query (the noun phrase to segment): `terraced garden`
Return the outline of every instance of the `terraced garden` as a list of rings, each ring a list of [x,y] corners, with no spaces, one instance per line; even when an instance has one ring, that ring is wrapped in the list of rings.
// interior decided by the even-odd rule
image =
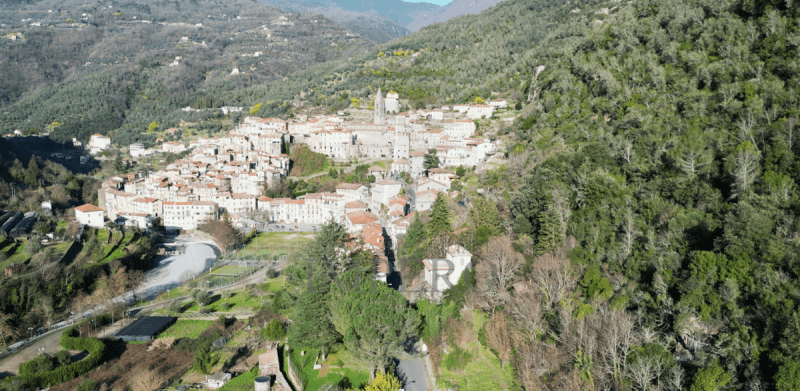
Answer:
[[[165,331],[158,336],[158,338],[170,338],[170,337],[178,339],[182,338],[195,339],[214,322],[213,321],[199,320],[188,320],[180,319]]]

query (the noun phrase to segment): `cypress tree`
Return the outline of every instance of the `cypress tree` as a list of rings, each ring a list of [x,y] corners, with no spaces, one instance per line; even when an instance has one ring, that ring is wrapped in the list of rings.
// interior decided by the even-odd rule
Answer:
[[[432,206],[431,217],[427,225],[428,234],[430,238],[434,238],[440,235],[445,234],[452,235],[453,231],[452,230],[451,217],[444,194],[440,192]]]

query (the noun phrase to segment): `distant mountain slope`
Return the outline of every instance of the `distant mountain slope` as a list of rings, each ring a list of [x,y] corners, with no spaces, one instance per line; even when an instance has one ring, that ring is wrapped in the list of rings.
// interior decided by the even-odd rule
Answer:
[[[78,0],[58,1],[46,0],[31,4],[3,2],[0,10],[0,70],[0,133],[34,128],[44,130],[51,124],[53,137],[59,140],[83,139],[96,132],[107,134],[114,130],[116,140],[123,144],[151,139],[144,132],[153,120],[167,127],[176,125],[182,119],[200,118],[212,113],[182,113],[179,109],[189,106],[200,108],[219,107],[227,102],[210,99],[207,90],[220,92],[242,89],[280,78],[311,65],[362,53],[373,46],[374,42],[356,35],[325,17],[287,13],[254,1],[187,0],[172,2],[129,1],[112,5],[94,3],[84,4]]]
[[[480,12],[496,5],[505,0],[453,0],[451,3],[441,8],[438,12],[419,14],[414,21],[405,26],[411,31],[416,31],[429,24],[444,22],[458,16],[469,14],[478,14]]]
[[[380,43],[384,43],[396,38],[407,35],[411,32],[386,16],[373,13],[369,14],[361,12],[349,10],[336,6],[324,6],[315,3],[301,4],[295,4],[289,1],[275,0],[268,0],[268,4],[284,10],[299,13],[320,14],[346,27],[350,30],[364,37]]]
[[[412,32],[431,24],[446,21],[454,17],[466,14],[476,14],[497,4],[503,0],[455,0],[450,4],[443,6],[422,2],[413,3],[400,0],[327,0],[312,1],[304,0],[259,0],[266,3],[282,9],[298,12],[309,12],[322,14],[347,26],[352,27],[345,19],[352,18],[352,13],[357,13],[365,20],[381,21],[384,17]]]
[[[428,26],[408,36],[394,40],[350,61],[321,64],[292,75],[284,80],[226,94],[224,99],[234,101],[256,101],[272,99],[292,100],[297,105],[346,107],[350,102],[349,97],[369,99],[379,86],[386,90],[397,90],[403,100],[416,107],[431,106],[472,100],[477,97],[489,98],[493,93],[516,100],[523,100],[532,70],[538,65],[534,52],[555,27],[564,21],[586,25],[591,22],[574,17],[571,11],[575,6],[564,1],[536,0],[508,0],[477,15],[464,15],[446,22]]]

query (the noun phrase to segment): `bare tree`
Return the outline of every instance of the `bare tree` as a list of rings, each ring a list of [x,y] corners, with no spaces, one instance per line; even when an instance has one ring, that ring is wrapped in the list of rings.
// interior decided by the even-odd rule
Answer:
[[[619,381],[624,373],[629,353],[636,340],[633,316],[625,312],[613,310],[599,312],[603,315],[602,330],[599,334],[600,340],[599,355],[601,359],[598,360],[606,375],[609,375],[615,381]]]
[[[133,391],[150,391],[158,389],[161,385],[165,383],[167,379],[160,371],[151,367],[147,368],[139,367],[134,370],[134,375],[130,385]]]
[[[497,352],[499,358],[504,361],[508,361],[511,357],[512,345],[512,340],[506,319],[506,315],[504,313],[498,312],[492,315],[486,324],[486,337],[488,346]]]
[[[745,141],[737,147],[736,151],[733,156],[733,168],[732,175],[734,180],[731,198],[736,198],[744,194],[750,187],[755,180],[759,170],[760,153],[751,142]]]
[[[665,388],[670,391],[679,391],[684,389],[685,375],[684,371],[679,365],[675,365],[665,376]]]
[[[645,356],[638,358],[627,365],[628,376],[639,389],[645,391],[649,389],[652,381],[660,377],[666,364],[661,357]]]
[[[537,258],[534,264],[532,273],[529,275],[529,279],[542,291],[545,296],[545,300],[550,308],[555,308],[565,298],[568,293],[572,291],[577,282],[577,278],[571,271],[569,262],[563,249],[557,249],[550,253],[547,253]]]
[[[517,274],[524,263],[523,256],[514,250],[509,237],[505,236],[498,238],[494,238],[481,248],[482,260],[476,267],[476,280],[479,291],[492,307],[505,304],[510,297],[510,286],[518,279]]]
[[[511,302],[510,307],[511,314],[513,318],[517,323],[517,327],[528,340],[535,340],[540,334],[546,334],[550,332],[549,326],[543,317],[542,304],[542,297],[534,291],[529,290],[515,294]]]

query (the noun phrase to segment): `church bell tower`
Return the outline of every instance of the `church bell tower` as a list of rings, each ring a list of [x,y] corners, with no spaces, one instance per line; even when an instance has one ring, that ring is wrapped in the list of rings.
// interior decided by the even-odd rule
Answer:
[[[385,104],[383,96],[379,86],[375,100],[374,105],[374,124],[385,124]]]

